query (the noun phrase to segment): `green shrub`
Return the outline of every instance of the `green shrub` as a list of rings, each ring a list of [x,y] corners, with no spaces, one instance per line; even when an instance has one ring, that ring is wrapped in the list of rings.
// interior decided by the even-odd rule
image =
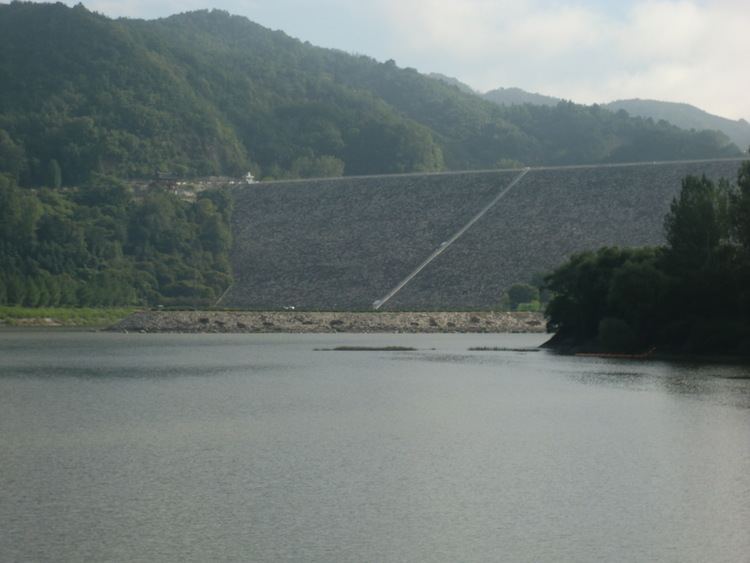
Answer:
[[[522,283],[518,283],[512,285],[507,291],[507,293],[511,309],[516,311],[520,304],[524,304],[539,300],[539,289],[529,284]]]
[[[519,312],[539,312],[542,307],[540,300],[536,300],[526,303],[520,303],[516,306],[515,310]]]

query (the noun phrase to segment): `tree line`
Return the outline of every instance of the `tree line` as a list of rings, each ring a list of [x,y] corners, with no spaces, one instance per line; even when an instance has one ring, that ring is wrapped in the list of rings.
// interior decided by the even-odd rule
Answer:
[[[225,191],[216,190],[199,193],[194,201],[187,201],[166,190],[156,187],[141,195],[134,194],[122,183],[110,177],[98,177],[80,188],[63,190],[47,188],[35,189],[20,189],[12,178],[0,174],[0,305],[21,305],[30,307],[144,305],[212,305],[231,282],[231,271],[228,254],[231,243],[230,222],[233,201]]]
[[[546,309],[550,328],[556,332],[553,344],[564,348],[600,350],[618,352],[640,352],[651,348],[684,353],[709,353],[750,354],[750,161],[740,167],[736,183],[725,181],[714,182],[704,177],[686,177],[664,220],[666,244],[659,247],[635,248],[607,248],[576,254],[547,277],[546,285],[555,294]]]

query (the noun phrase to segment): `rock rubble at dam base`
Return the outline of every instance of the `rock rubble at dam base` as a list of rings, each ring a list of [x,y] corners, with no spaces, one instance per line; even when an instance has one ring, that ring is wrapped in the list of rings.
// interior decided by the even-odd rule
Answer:
[[[164,332],[187,333],[423,333],[545,333],[545,321],[542,313],[516,312],[302,312],[294,311],[272,312],[228,311],[142,311],[133,314],[107,329],[111,331],[153,333]]]

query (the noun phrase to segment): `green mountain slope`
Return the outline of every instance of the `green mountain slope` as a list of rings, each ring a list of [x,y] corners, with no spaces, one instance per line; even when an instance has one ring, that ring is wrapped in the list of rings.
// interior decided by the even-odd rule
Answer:
[[[620,100],[609,103],[603,106],[614,111],[625,110],[631,115],[651,118],[655,120],[664,120],[684,129],[704,130],[705,129],[721,131],[726,135],[739,147],[743,149],[750,147],[750,124],[744,120],[733,120],[711,114],[694,106],[688,104],[650,100],[632,99],[630,100]]]
[[[512,164],[557,164],[733,156],[739,153],[721,134],[684,132],[674,127],[570,104],[545,108],[500,106],[396,64],[315,47],[222,11],[197,11],[154,21],[112,20],[79,7],[15,2],[0,6],[0,173],[9,174],[25,186],[80,184],[95,172],[124,177],[148,177],[158,170],[186,176],[222,174],[237,175],[249,170],[264,178],[327,176],[497,167]]]
[[[191,170],[197,173],[238,172],[246,168],[245,150],[229,125],[215,108],[205,102],[186,82],[184,75],[160,53],[137,41],[123,23],[109,20],[78,7],[70,9],[59,4],[41,6],[16,3],[0,7],[0,91],[0,125],[23,150],[27,161],[23,165],[26,183],[45,184],[48,161],[56,160],[61,167],[65,184],[86,180],[91,170],[134,176],[150,174],[164,162],[180,172]]]

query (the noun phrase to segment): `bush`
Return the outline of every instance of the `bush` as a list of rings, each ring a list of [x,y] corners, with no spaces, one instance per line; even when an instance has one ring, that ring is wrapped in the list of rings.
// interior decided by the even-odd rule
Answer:
[[[536,300],[526,303],[520,303],[517,305],[515,310],[519,312],[539,312],[542,307],[540,300]]]

